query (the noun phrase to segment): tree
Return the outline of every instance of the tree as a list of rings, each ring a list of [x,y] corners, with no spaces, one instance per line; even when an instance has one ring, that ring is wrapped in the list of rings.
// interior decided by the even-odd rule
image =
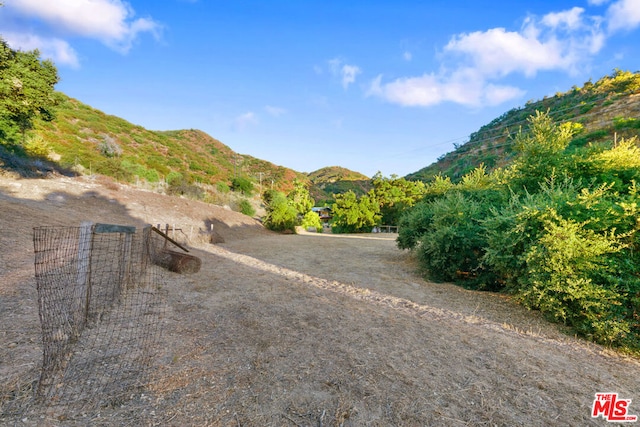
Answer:
[[[379,225],[380,217],[380,207],[372,191],[358,199],[353,190],[346,193],[336,195],[336,201],[333,207],[333,231],[340,233],[344,233],[363,232],[370,231],[374,226]]]
[[[290,203],[296,210],[300,216],[304,216],[311,210],[314,205],[314,201],[310,195],[307,187],[301,180],[295,179],[293,183],[295,188],[288,193],[287,198],[290,202]]]
[[[291,231],[295,232],[295,228],[297,221],[298,213],[294,207],[289,202],[284,193],[273,190],[267,190],[263,196],[263,201],[265,204],[266,214],[263,220],[264,225],[269,229],[275,231]]]
[[[373,178],[373,182],[374,186],[373,193],[380,206],[380,211],[383,224],[393,225],[397,225],[401,215],[404,211],[413,206],[426,195],[425,184],[421,181],[408,181],[393,175],[389,178],[384,177],[378,172]]]
[[[575,124],[568,122],[561,125],[555,124],[548,113],[542,113],[536,110],[536,115],[529,118],[529,126],[526,132],[520,130],[514,138],[515,148],[520,155],[514,165],[518,176],[513,180],[517,190],[524,188],[531,193],[539,190],[539,184],[544,183],[546,179],[558,176],[566,170],[566,157],[564,152],[578,128]]]
[[[48,60],[41,60],[37,50],[27,52],[12,50],[4,40],[0,38],[0,118],[19,128],[24,142],[26,131],[33,127],[33,120],[37,117],[47,120],[54,120],[53,108],[57,103],[53,86],[59,81],[57,70],[54,64]]]

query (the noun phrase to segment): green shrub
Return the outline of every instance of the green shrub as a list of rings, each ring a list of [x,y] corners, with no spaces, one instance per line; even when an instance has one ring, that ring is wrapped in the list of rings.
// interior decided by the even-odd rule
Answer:
[[[624,249],[626,245],[621,242],[621,236],[614,233],[599,234],[585,228],[585,224],[562,218],[554,211],[550,210],[544,219],[544,229],[540,238],[529,249],[526,254],[527,274],[520,279],[521,287],[520,298],[528,307],[540,310],[554,320],[573,326],[581,335],[589,337],[598,342],[609,344],[619,343],[625,340],[631,331],[631,323],[624,310],[624,296],[616,290],[617,280],[613,275],[617,270],[610,257]]]
[[[229,192],[230,191],[230,187],[224,182],[222,181],[220,181],[216,183],[216,188],[220,193],[225,194]]]
[[[174,185],[179,183],[183,181],[184,179],[182,174],[178,172],[174,171],[171,171],[166,177],[166,183],[169,185]]]
[[[322,232],[322,224],[320,220],[320,216],[316,212],[308,211],[303,217],[301,222],[301,226],[306,230],[310,228],[314,228],[318,232]]]
[[[288,231],[295,232],[298,212],[289,202],[285,194],[277,191],[272,191],[264,193],[266,197],[263,197],[267,212],[263,220],[265,227],[274,231]]]
[[[242,177],[234,177],[232,180],[232,188],[234,192],[239,192],[246,196],[252,196],[254,187],[252,182],[248,178]]]
[[[333,215],[332,224],[332,230],[336,233],[353,233],[370,232],[375,225],[379,225],[380,217],[380,206],[377,201],[371,195],[364,195],[358,198],[354,192],[348,191],[347,193],[335,195],[336,201],[332,210]]]
[[[26,154],[30,156],[37,157],[45,158],[52,152],[50,145],[39,135],[35,135],[27,138],[26,142],[24,143],[24,147]]]
[[[424,201],[419,203],[413,208],[405,212],[400,218],[398,225],[399,228],[397,241],[399,249],[414,249],[418,244],[422,236],[430,230],[433,219],[433,213],[428,202]]]
[[[633,118],[615,117],[613,121],[615,129],[630,129],[628,128],[635,129],[640,129],[640,119]]]
[[[568,147],[567,142],[578,127],[568,124],[555,127],[544,114],[532,118],[529,132],[518,133],[516,144],[520,156],[512,167],[487,174],[477,170],[463,177],[458,185],[444,178],[427,185],[427,198],[401,217],[398,247],[414,250],[422,268],[432,277],[441,280],[462,281],[465,286],[487,289],[503,289],[512,293],[527,307],[541,311],[550,319],[570,326],[577,333],[599,343],[627,348],[636,352],[640,350],[640,211],[640,150],[635,139],[622,140],[612,149],[601,144],[587,148]]]
[[[430,278],[447,281],[463,281],[466,286],[476,288],[493,289],[496,283],[490,272],[485,269],[481,263],[486,244],[482,221],[487,216],[490,209],[481,195],[466,195],[458,190],[446,194],[440,198],[428,203],[425,208],[431,211],[430,215],[423,212],[422,216],[431,220],[427,230],[419,239],[415,250],[421,265],[426,271]]]
[[[246,199],[241,199],[238,205],[239,210],[242,214],[253,217],[256,213],[255,209],[251,203]]]

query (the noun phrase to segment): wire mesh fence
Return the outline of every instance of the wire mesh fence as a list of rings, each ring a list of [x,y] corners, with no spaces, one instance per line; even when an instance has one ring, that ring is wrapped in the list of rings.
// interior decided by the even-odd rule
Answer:
[[[167,242],[161,236],[151,232],[151,226],[138,231],[133,227],[84,223],[79,227],[38,227],[34,229],[35,271],[43,345],[43,362],[35,397],[35,402],[48,406],[62,405],[78,410],[96,406],[113,404],[144,383],[147,369],[154,354],[161,329],[160,322],[165,308],[161,270],[153,263]]]

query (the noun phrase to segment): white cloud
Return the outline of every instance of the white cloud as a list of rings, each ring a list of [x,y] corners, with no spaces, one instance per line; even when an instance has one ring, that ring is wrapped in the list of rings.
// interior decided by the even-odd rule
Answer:
[[[466,69],[457,72],[449,76],[430,74],[425,74],[419,77],[401,78],[389,83],[381,84],[382,76],[378,76],[371,84],[367,94],[379,96],[390,102],[404,106],[412,106],[427,107],[437,105],[446,102],[451,102],[472,107],[484,105],[497,105],[506,101],[523,95],[523,91],[515,87],[491,84],[487,84],[482,75],[477,74],[474,70]]]
[[[45,39],[34,34],[18,33],[4,33],[3,36],[12,48],[27,51],[38,49],[43,58],[52,59],[54,62],[67,65],[76,68],[80,65],[77,54],[73,48],[65,41],[57,38]]]
[[[522,32],[507,31],[503,28],[497,28],[482,32],[477,32],[455,36],[444,48],[445,52],[460,54],[477,69],[485,75],[490,76],[504,76],[516,72],[520,72],[529,77],[534,76],[539,70],[563,69],[568,70],[577,59],[570,51],[569,46],[553,36],[546,39],[541,38],[538,30],[534,26],[529,26]]]
[[[258,120],[256,115],[253,111],[249,111],[240,115],[234,120],[234,124],[233,128],[237,131],[242,131],[251,126],[258,124]]]
[[[640,0],[620,0],[612,4],[608,9],[606,15],[608,22],[608,28],[610,32],[613,32],[623,30],[632,30],[639,26],[640,26]]]
[[[121,0],[59,0],[53,1],[31,0],[14,0],[4,5],[8,10],[28,18],[36,18],[46,23],[54,33],[67,34],[96,39],[113,49],[125,53],[129,51],[138,35],[142,33],[151,33],[154,37],[158,38],[162,27],[150,18],[140,18],[134,19],[135,13],[129,4]]]
[[[268,113],[272,116],[275,117],[279,117],[287,113],[287,110],[282,108],[269,105],[268,105],[264,107],[267,112]]]
[[[411,61],[412,59],[412,53],[408,51],[404,51],[406,52],[403,52],[403,59],[407,61]]]
[[[352,65],[348,65],[344,64],[341,71],[342,75],[342,84],[345,89],[347,89],[348,85],[355,82],[356,75],[362,73],[359,67]]]
[[[553,28],[563,26],[565,26],[570,29],[576,29],[582,26],[582,16],[585,10],[579,7],[575,7],[569,10],[561,12],[553,12],[546,15],[541,20],[542,24]]]
[[[358,66],[354,65],[345,64],[342,59],[337,58],[328,61],[330,69],[332,74],[341,78],[341,82],[344,89],[347,89],[349,85],[355,82],[356,76],[362,72]]]
[[[524,95],[524,91],[516,87],[498,83],[500,79],[519,74],[529,78],[542,71],[560,71],[572,73],[584,66],[592,56],[603,49],[607,35],[600,29],[602,18],[585,15],[585,8],[574,7],[568,10],[550,13],[540,17],[531,16],[525,19],[521,28],[516,31],[499,28],[454,35],[442,50],[442,61],[439,73],[427,72],[421,76],[403,77],[384,83],[380,75],[370,84],[368,94],[381,97],[389,102],[407,106],[430,106],[445,102],[452,102],[469,106],[496,105]],[[624,2],[640,2],[640,0],[620,0]]]

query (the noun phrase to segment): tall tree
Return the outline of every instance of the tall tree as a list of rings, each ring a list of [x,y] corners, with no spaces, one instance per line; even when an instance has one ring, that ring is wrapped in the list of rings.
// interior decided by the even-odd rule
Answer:
[[[59,81],[58,71],[51,60],[41,60],[39,50],[25,52],[13,49],[0,37],[0,119],[9,122],[13,125],[18,127],[24,138],[26,131],[33,127],[33,121],[37,116],[45,120],[50,120],[54,119],[53,108],[56,103],[54,87]]]
[[[333,207],[333,231],[341,233],[349,233],[371,231],[372,227],[379,224],[380,218],[380,207],[372,191],[358,198],[352,190],[345,193],[336,195],[336,201]]]
[[[382,218],[382,224],[397,225],[401,214],[406,210],[413,206],[425,196],[426,192],[425,184],[421,181],[408,181],[393,175],[389,178],[383,177],[379,171],[373,178],[373,182],[374,186],[373,193],[380,206],[380,211]]]
[[[294,187],[292,191],[288,193],[287,197],[291,204],[301,216],[303,216],[312,210],[315,202],[311,197],[308,189],[304,182],[297,179],[293,181]]]

